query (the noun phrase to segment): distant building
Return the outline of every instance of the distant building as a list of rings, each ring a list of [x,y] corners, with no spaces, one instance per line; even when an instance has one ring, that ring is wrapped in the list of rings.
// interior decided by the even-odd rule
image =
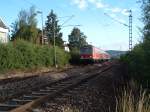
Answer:
[[[9,39],[8,40],[8,35],[9,29],[8,28],[0,18],[0,43],[7,43]]]
[[[66,41],[64,41],[64,50],[68,52],[70,51],[68,45]]]
[[[64,49],[65,47],[65,51],[69,52],[70,51],[68,45],[65,45]]]

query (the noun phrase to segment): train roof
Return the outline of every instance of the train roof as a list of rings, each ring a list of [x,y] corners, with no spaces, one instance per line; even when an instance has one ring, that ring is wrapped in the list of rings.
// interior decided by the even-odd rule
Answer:
[[[86,46],[82,46],[81,48],[92,47],[98,49],[103,53],[110,55],[110,54],[100,48],[96,47],[92,45],[84,45]]]

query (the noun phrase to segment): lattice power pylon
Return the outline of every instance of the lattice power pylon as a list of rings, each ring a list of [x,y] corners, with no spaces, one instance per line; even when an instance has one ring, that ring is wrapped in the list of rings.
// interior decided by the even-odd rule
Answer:
[[[131,52],[132,48],[132,11],[130,9],[129,14],[129,49]]]

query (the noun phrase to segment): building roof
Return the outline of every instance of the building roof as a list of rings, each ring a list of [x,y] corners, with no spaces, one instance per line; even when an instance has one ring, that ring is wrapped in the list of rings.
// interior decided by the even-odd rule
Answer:
[[[2,20],[1,18],[0,21],[0,27],[2,28],[9,29],[7,27]]]

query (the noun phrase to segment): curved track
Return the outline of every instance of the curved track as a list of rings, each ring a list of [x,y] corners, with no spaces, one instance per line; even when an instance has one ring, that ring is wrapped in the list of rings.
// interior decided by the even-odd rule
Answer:
[[[37,107],[48,100],[48,99],[52,99],[56,97],[57,95],[62,93],[67,94],[69,90],[71,90],[74,88],[76,88],[77,91],[81,86],[81,88],[83,87],[84,88],[87,82],[92,79],[99,75],[101,73],[108,70],[110,67],[111,69],[111,65],[107,66],[105,66],[101,67],[101,69],[95,72],[93,71],[88,72],[83,75],[78,75],[70,77],[56,81],[52,82],[48,84],[43,85],[38,88],[34,88],[30,91],[25,92],[20,95],[17,95],[20,97],[17,97],[10,99],[6,102],[2,104],[0,104],[0,112],[9,112],[7,111],[14,112],[31,112]]]

